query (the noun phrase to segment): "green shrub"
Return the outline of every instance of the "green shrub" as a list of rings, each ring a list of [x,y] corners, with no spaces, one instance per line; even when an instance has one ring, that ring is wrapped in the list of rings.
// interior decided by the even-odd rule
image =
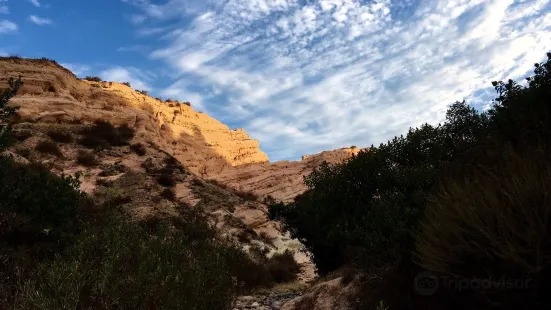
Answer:
[[[299,238],[311,252],[319,270],[323,273],[347,264],[353,264],[365,270],[385,269],[389,266],[411,266],[411,256],[415,246],[415,233],[422,218],[427,200],[437,189],[436,185],[445,180],[460,180],[478,167],[490,168],[500,161],[508,148],[519,152],[539,148],[551,150],[551,107],[548,103],[551,86],[551,52],[546,63],[536,64],[535,75],[529,79],[529,87],[523,87],[513,81],[493,83],[499,96],[488,113],[480,113],[463,102],[457,102],[448,109],[445,123],[437,126],[424,125],[377,147],[372,146],[367,152],[361,152],[343,164],[321,166],[304,179],[309,190],[289,204],[274,203],[270,207],[270,218],[281,220],[292,236]]]
[[[48,136],[53,140],[60,143],[69,143],[73,142],[73,138],[71,134],[67,132],[58,130],[49,130],[47,133]]]
[[[78,143],[86,147],[99,150],[113,146],[118,146],[127,145],[134,135],[134,129],[130,128],[126,125],[121,126],[117,128],[110,123],[102,120],[97,120],[93,126],[86,127],[80,131],[81,138],[80,138]]]
[[[136,90],[136,92],[140,93],[140,94],[148,96],[148,91],[146,90]]]
[[[62,157],[63,155],[60,148],[59,147],[56,143],[49,141],[41,141],[36,145],[35,150],[36,150],[42,153],[54,155],[58,157]]]
[[[10,118],[15,114],[19,107],[8,106],[9,100],[14,96],[15,96],[18,90],[23,84],[21,77],[16,80],[13,78],[8,78],[8,87],[0,92],[0,150],[11,145],[13,141],[11,134],[11,123]]]
[[[131,87],[131,84],[128,82],[122,82],[121,84],[125,85],[129,87]]]
[[[33,273],[31,281],[26,281],[22,287],[19,306],[23,308],[38,304],[47,309],[67,309],[72,308],[95,309],[112,309],[114,304],[119,309],[229,309],[237,291],[228,262],[229,258],[242,257],[242,253],[232,246],[218,241],[214,238],[215,234],[200,214],[186,214],[168,223],[161,221],[150,221],[147,225],[126,220],[115,212],[110,215],[96,216],[94,220],[85,225],[74,245],[59,258],[41,263]]]
[[[96,76],[86,76],[84,79],[88,81],[95,82],[102,82],[102,79]]]
[[[32,242],[45,239],[58,238],[74,228],[76,215],[81,204],[85,198],[78,190],[79,185],[78,178],[67,176],[58,177],[50,173],[46,167],[34,163],[29,165],[17,163],[10,157],[0,156],[0,212],[2,216],[2,221],[9,226],[3,226],[1,230],[2,236],[2,241],[14,244]],[[13,215],[15,219],[4,222],[7,218]]]
[[[99,163],[96,157],[93,153],[81,150],[79,150],[77,156],[77,163],[84,166],[90,167],[98,165]]]

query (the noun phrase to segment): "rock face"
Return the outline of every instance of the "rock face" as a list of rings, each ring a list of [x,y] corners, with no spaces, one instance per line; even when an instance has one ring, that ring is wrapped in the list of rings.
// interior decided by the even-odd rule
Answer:
[[[280,161],[272,163],[263,163],[249,164],[231,167],[226,167],[218,173],[209,174],[205,177],[214,179],[225,184],[241,191],[251,192],[260,197],[270,196],[279,201],[290,202],[298,195],[304,192],[306,189],[303,178],[311,173],[314,167],[318,166],[325,161],[331,164],[342,162],[359,153],[362,149],[351,147],[327,151],[313,155],[307,155],[303,156],[301,161]]]
[[[7,86],[5,78],[21,76],[25,83],[11,103],[22,107],[18,113],[21,122],[72,123],[91,123],[97,120],[107,120],[116,125],[126,124],[137,131],[143,140],[155,143],[175,157],[188,169],[197,174],[216,173],[225,167],[253,163],[263,163],[268,161],[267,155],[259,149],[259,142],[250,138],[243,129],[230,130],[227,126],[205,114],[195,111],[189,106],[175,102],[163,102],[138,92],[125,85],[115,82],[92,82],[79,79],[68,70],[51,61],[42,60],[16,59],[2,58],[0,62],[0,89]]]

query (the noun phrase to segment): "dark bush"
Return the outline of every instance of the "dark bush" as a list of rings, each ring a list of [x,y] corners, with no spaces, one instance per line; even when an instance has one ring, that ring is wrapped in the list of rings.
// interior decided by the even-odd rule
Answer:
[[[93,82],[102,82],[102,79],[98,77],[94,76],[87,76],[83,79]]]
[[[94,125],[82,129],[80,133],[82,136],[78,143],[89,148],[101,150],[110,146],[118,146],[127,145],[134,135],[134,129],[127,127],[129,126],[124,125],[117,128],[110,123],[102,120],[97,120]]]
[[[84,166],[88,166],[89,167],[98,165],[99,163],[97,159],[95,154],[92,153],[87,151],[79,150],[77,156],[77,163]]]
[[[272,256],[268,261],[267,267],[270,274],[274,282],[279,283],[294,281],[297,277],[297,275],[300,271],[300,266],[295,260],[292,253],[287,250],[283,253],[277,253]]]
[[[176,199],[176,195],[174,190],[170,188],[166,188],[161,192],[160,196],[170,201],[175,201]]]
[[[174,187],[176,184],[176,182],[173,176],[173,175],[167,173],[163,173],[157,177],[157,181],[161,186],[168,187]]]
[[[132,144],[130,147],[137,155],[142,156],[146,155],[147,152],[145,146],[141,143],[134,143],[136,144]]]
[[[35,150],[36,150],[42,153],[54,155],[58,157],[62,157],[64,155],[63,154],[59,147],[56,143],[49,141],[41,141],[36,145]]]
[[[69,143],[73,142],[73,138],[71,134],[67,132],[58,130],[49,130],[47,133],[48,136],[53,140],[57,142],[64,143]]]
[[[551,267],[551,237],[549,230],[551,219],[551,166],[547,155],[540,151],[525,151],[523,155],[511,152],[504,153],[504,160],[491,168],[480,168],[464,179],[448,181],[435,196],[430,198],[417,240],[417,253],[421,266],[430,271],[440,272],[444,275],[452,275],[466,279],[485,278],[532,279],[531,287],[526,287],[522,290],[511,290],[504,287],[500,289],[496,287],[492,293],[494,302],[499,299],[501,303],[510,304],[517,298],[517,305],[531,308],[535,307],[533,297],[545,282],[546,273]],[[483,294],[483,288],[476,293]]]
[[[189,106],[191,106],[191,103],[186,101],[187,102],[182,102],[182,104]]]
[[[122,82],[121,84],[125,85],[129,87],[131,87],[131,84],[128,82]]]
[[[140,93],[140,94],[148,96],[148,91],[146,90],[136,90],[136,92]]]
[[[9,100],[14,96],[15,96],[18,90],[23,84],[21,78],[16,80],[13,78],[8,78],[8,88],[4,89],[0,92],[0,150],[9,146],[13,143],[13,138],[11,134],[12,130],[11,117],[15,114],[19,107],[8,106]]]

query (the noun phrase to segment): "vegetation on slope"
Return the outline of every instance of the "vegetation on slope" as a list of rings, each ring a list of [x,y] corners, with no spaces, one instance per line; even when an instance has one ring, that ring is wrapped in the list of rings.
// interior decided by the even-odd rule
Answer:
[[[382,298],[392,309],[437,307],[433,304],[427,305],[421,296],[412,291],[415,276],[423,268],[438,275],[458,277],[453,279],[499,279],[532,280],[531,286],[521,289],[468,287],[460,292],[453,288],[441,288],[434,297],[443,309],[458,308],[549,308],[549,284],[542,280],[550,275],[551,255],[551,206],[549,202],[551,139],[551,53],[547,53],[547,62],[535,64],[535,76],[527,78],[528,86],[522,86],[512,80],[492,83],[498,94],[490,111],[480,113],[463,102],[457,102],[448,109],[445,122],[437,126],[426,124],[388,142],[364,152],[339,165],[324,164],[304,179],[309,190],[289,204],[271,203],[270,212],[271,218],[281,220],[294,237],[298,237],[314,255],[314,260],[322,273],[350,264],[379,279],[378,285],[370,285],[368,302],[362,308],[375,308]]]
[[[230,309],[237,294],[261,286],[269,286],[272,282],[293,278],[298,270],[285,270],[281,265],[293,257],[286,254],[264,261],[256,261],[231,242],[220,238],[214,228],[209,225],[201,209],[178,205],[179,215],[172,217],[149,217],[144,220],[132,220],[117,204],[116,199],[102,199],[90,196],[80,191],[79,176],[57,176],[39,162],[22,163],[5,154],[0,156],[0,309]],[[79,143],[93,149],[101,149],[116,146],[127,146],[134,133],[131,129],[123,126],[116,128],[108,122],[97,122],[81,130]],[[22,82],[10,79],[9,88],[0,94],[1,133],[4,140],[1,151],[18,140],[10,136],[10,118],[17,109],[7,106],[9,99],[14,96]],[[91,166],[99,164],[93,153],[80,150],[76,160],[83,165]],[[184,169],[176,162],[168,160],[165,167],[158,173],[171,176],[176,169]],[[74,140],[56,132],[48,132],[48,136],[61,143],[68,143]],[[49,141],[38,149],[49,153],[59,149],[55,143]]]

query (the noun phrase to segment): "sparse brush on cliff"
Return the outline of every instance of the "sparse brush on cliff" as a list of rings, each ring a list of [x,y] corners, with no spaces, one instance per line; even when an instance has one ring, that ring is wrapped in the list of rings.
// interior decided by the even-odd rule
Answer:
[[[56,143],[49,141],[41,141],[36,145],[35,150],[36,150],[41,153],[54,155],[58,157],[62,157],[63,155],[62,151]]]
[[[98,120],[93,126],[88,126],[80,131],[81,138],[79,140],[79,144],[89,148],[99,150],[113,146],[118,146],[127,145],[134,135],[134,130],[126,125],[115,127],[110,122]]]
[[[95,82],[102,82],[102,79],[100,77],[94,76],[86,76],[84,79],[88,81]]]
[[[52,129],[47,132],[47,135],[53,140],[57,142],[64,143],[69,143],[73,142],[73,138],[71,134],[68,132],[57,129]]]
[[[11,133],[12,127],[10,119],[15,114],[19,107],[8,106],[9,100],[14,96],[15,96],[20,87],[24,84],[20,77],[19,79],[9,78],[8,81],[8,87],[0,92],[0,151],[4,148],[9,146],[12,142],[12,138]]]

